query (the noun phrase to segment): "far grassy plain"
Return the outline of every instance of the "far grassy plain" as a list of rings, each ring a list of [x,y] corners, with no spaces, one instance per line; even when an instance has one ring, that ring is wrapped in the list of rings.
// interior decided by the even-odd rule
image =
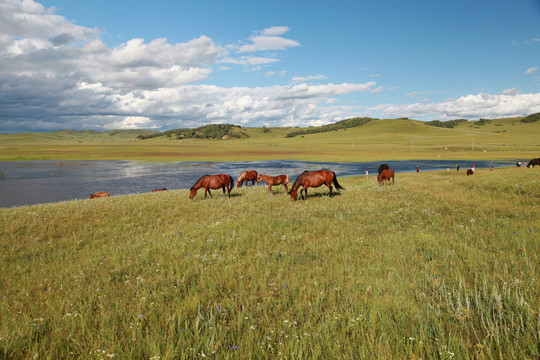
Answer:
[[[461,170],[398,174],[395,186],[378,186],[374,177],[339,178],[346,190],[330,198],[325,187],[311,191],[307,200],[292,202],[280,187],[271,196],[263,186],[235,189],[229,198],[216,191],[214,198],[204,200],[201,192],[190,202],[187,190],[38,205],[0,210],[0,359],[48,358],[114,359],[272,359],[538,359],[540,355],[540,169],[512,168],[479,171],[468,177]]]
[[[311,161],[374,161],[419,159],[473,160],[494,159],[516,159],[529,160],[540,153],[540,122],[522,123],[517,119],[496,119],[487,124],[478,126],[476,122],[465,122],[452,129],[429,126],[420,121],[405,119],[374,120],[362,126],[343,130],[286,138],[286,134],[296,128],[270,128],[270,132],[264,132],[262,128],[243,128],[249,138],[209,140],[192,139],[178,140],[165,137],[136,141],[127,137],[101,136],[91,133],[76,136],[71,132],[61,133],[0,135],[0,161],[57,159],[68,160],[115,160],[180,161],[239,161],[281,159],[291,159]]]

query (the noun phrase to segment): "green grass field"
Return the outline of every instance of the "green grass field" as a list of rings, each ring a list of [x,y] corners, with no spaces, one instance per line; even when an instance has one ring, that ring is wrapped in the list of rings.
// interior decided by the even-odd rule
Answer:
[[[0,359],[48,358],[117,359],[267,359],[374,359],[538,359],[540,355],[540,236],[540,169],[501,168],[492,173],[484,169],[467,178],[462,170],[397,174],[395,186],[378,186],[374,177],[338,178],[346,190],[330,198],[324,188],[311,191],[308,200],[292,202],[281,187],[269,195],[265,186],[235,189],[229,199],[217,191],[214,198],[204,200],[201,191],[191,202],[184,190],[0,209],[0,296]],[[455,153],[461,157],[469,141]],[[525,142],[515,147],[535,149]]]
[[[452,129],[429,126],[422,122],[408,119],[374,120],[362,126],[343,130],[286,138],[287,134],[296,128],[270,128],[270,132],[264,132],[262,128],[243,128],[249,137],[244,139],[208,140],[193,139],[179,140],[163,137],[139,141],[133,140],[138,132],[114,132],[102,133],[90,132],[76,133],[68,130],[54,133],[0,135],[0,161],[57,159],[68,160],[115,160],[182,161],[236,161],[293,159],[311,161],[375,161],[419,159],[473,160],[522,159],[526,161],[540,156],[540,122],[521,123],[520,118],[512,119],[496,119],[486,125],[480,125],[476,122],[465,122]]]

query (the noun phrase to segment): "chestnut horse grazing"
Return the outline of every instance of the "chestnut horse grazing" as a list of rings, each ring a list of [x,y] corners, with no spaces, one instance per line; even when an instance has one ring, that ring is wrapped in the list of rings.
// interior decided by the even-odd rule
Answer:
[[[474,170],[470,169],[467,169],[466,174],[467,176],[472,175],[474,174]]]
[[[261,180],[268,184],[268,190],[270,194],[272,192],[271,187],[275,185],[280,185],[280,184],[284,186],[287,193],[288,193],[288,187],[287,185],[289,181],[289,176],[285,175],[272,176],[261,174],[260,173],[257,179],[258,184]]]
[[[248,181],[252,181],[252,185],[255,185],[255,182],[257,178],[258,173],[254,170],[249,170],[251,171],[243,171],[238,178],[236,182],[236,187],[239,188],[241,187],[243,182],[245,181],[246,186],[248,185]]]
[[[98,192],[94,194],[90,194],[89,198],[91,199],[94,198],[100,198],[109,197],[110,195],[110,193],[108,192]]]
[[[152,193],[156,192],[167,191],[167,189],[165,188],[159,188],[161,189],[156,189],[152,190]]]
[[[379,174],[378,179],[379,185],[386,183],[384,182],[386,181],[388,185],[390,181],[391,178],[392,180],[392,184],[394,184],[394,177],[395,175],[393,170],[391,169],[387,169],[385,170],[384,170]]]
[[[296,200],[298,188],[301,186],[304,187],[300,190],[300,194],[303,200],[304,198],[303,191],[305,194],[306,199],[307,197],[307,189],[310,187],[318,187],[324,184],[329,188],[329,195],[332,195],[332,184],[335,186],[336,190],[345,189],[338,183],[336,175],[333,171],[322,169],[324,170],[312,171],[305,171],[300,175],[298,177],[293,184],[290,192],[291,200],[292,201]]]
[[[217,189],[221,188],[225,195],[225,188],[230,198],[230,192],[234,186],[234,181],[232,176],[224,174],[220,174],[218,175],[206,175],[200,178],[193,187],[190,188],[190,198],[191,200],[197,193],[200,188],[205,188],[205,199],[207,193],[212,197],[213,197],[209,189]]]

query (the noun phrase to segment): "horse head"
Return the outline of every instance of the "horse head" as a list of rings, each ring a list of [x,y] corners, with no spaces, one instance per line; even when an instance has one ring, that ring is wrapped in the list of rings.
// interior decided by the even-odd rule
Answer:
[[[261,183],[260,182],[262,179],[262,174],[259,174],[256,181],[257,183]]]
[[[197,194],[197,190],[193,187],[191,188],[190,189],[190,199],[194,199],[192,198]]]
[[[290,189],[292,190],[288,193],[291,197],[291,201],[295,201],[296,200],[298,195],[297,194],[297,190],[295,189]]]

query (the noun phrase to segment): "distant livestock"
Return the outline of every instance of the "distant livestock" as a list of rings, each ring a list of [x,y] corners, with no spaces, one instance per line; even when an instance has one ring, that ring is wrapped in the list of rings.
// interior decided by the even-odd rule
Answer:
[[[467,169],[466,174],[467,176],[472,175],[474,174],[474,170],[470,169]]]
[[[533,167],[533,169],[535,165],[540,165],[540,158],[537,158],[530,160],[527,164],[528,169],[529,167]]]
[[[390,183],[390,179],[392,179],[392,184],[394,184],[394,177],[395,175],[393,170],[391,169],[385,169],[378,175],[378,179],[379,185],[385,184],[385,183],[389,185]]]
[[[258,174],[256,170],[251,170],[249,171],[243,171],[238,178],[236,182],[236,188],[240,188],[242,185],[244,181],[246,186],[248,185],[248,181],[251,181],[254,186],[257,179]]]
[[[89,198],[91,199],[94,198],[103,198],[111,196],[109,192],[98,192],[94,194],[90,194]]]
[[[156,189],[152,190],[152,193],[156,192],[167,191],[167,189],[165,188],[159,188],[161,189]]]

